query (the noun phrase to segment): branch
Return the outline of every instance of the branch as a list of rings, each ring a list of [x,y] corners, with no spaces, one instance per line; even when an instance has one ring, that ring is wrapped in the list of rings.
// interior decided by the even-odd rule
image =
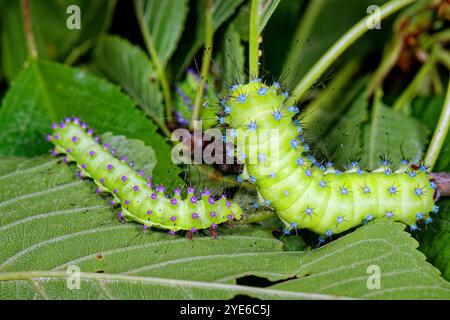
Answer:
[[[29,53],[32,58],[37,58],[38,54],[34,37],[32,29],[32,20],[30,11],[29,0],[22,0],[21,3],[23,19],[24,29],[26,37],[27,42],[27,46]]]
[[[445,197],[450,197],[450,173],[432,173],[431,175],[436,181],[440,195],[440,196]]]
[[[258,56],[258,46],[259,48],[258,41],[259,37],[258,26],[258,20],[259,0],[251,0],[251,9],[249,27],[249,78],[253,77],[257,78],[259,73]]]
[[[191,123],[190,124],[191,129],[193,129],[195,121],[199,120],[201,103],[203,98],[204,91],[204,87],[208,76],[212,54],[213,38],[212,6],[212,0],[206,0],[205,11],[205,42],[204,51],[202,59],[202,66],[200,74],[201,79],[197,93],[194,103]]]

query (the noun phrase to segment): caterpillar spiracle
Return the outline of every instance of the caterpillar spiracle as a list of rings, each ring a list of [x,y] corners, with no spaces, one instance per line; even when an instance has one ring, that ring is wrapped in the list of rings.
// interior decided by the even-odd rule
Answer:
[[[93,179],[97,186],[96,193],[109,193],[113,195],[114,199],[111,204],[121,205],[121,210],[118,214],[119,219],[124,222],[130,220],[137,222],[143,225],[145,229],[152,227],[163,229],[168,229],[171,235],[180,230],[187,230],[189,236],[201,229],[208,229],[212,236],[218,235],[215,230],[219,224],[240,219],[242,212],[240,207],[234,202],[227,199],[224,195],[218,198],[213,196],[210,191],[206,190],[197,197],[193,188],[186,188],[187,199],[182,201],[180,188],[176,188],[172,197],[165,194],[165,189],[163,185],[154,186],[150,177],[145,177],[145,173],[141,170],[135,170],[132,163],[127,162],[123,159],[116,158],[108,144],[101,144],[99,138],[93,136],[93,129],[76,118],[67,118],[59,124],[52,124],[53,133],[47,136],[47,140],[55,145],[52,155],[63,154],[65,163],[75,162],[80,170],[79,177],[88,177]]]
[[[435,201],[438,195],[436,182],[430,176],[425,165],[414,166],[403,160],[401,167],[394,171],[389,161],[384,161],[381,167],[371,172],[364,171],[356,161],[349,170],[343,173],[332,166],[320,163],[312,156],[303,136],[303,128],[295,115],[299,112],[298,107],[284,105],[289,93],[283,91],[277,81],[269,86],[258,80],[246,84],[232,86],[230,95],[222,101],[224,108],[220,122],[228,124],[231,128],[227,130],[227,140],[235,144],[237,158],[245,164],[244,178],[256,184],[257,189],[265,204],[275,209],[278,215],[287,227],[286,231],[294,229],[306,228],[326,237],[342,232],[378,217],[386,217],[410,225],[411,230],[416,230],[418,221],[431,222],[430,213],[438,210]],[[242,176],[238,176],[238,181],[242,181]]]

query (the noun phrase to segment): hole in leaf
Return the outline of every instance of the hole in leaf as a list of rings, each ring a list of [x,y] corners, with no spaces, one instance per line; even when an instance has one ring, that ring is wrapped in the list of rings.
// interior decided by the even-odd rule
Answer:
[[[248,276],[241,277],[236,279],[236,283],[239,285],[244,285],[258,287],[264,288],[267,287],[290,280],[297,279],[297,277],[292,277],[275,281],[271,281],[266,278],[252,275]]]

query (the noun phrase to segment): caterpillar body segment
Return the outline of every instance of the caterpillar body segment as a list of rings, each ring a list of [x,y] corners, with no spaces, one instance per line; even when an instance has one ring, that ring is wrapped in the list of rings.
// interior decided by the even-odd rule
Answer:
[[[223,119],[231,128],[226,139],[235,143],[237,157],[245,164],[248,180],[256,184],[259,194],[274,208],[281,219],[286,223],[288,228],[307,228],[321,235],[330,236],[347,230],[375,218],[386,217],[410,225],[412,230],[417,229],[417,221],[431,222],[430,212],[436,212],[435,197],[436,184],[423,166],[417,168],[405,163],[395,173],[386,160],[379,169],[369,172],[362,170],[357,163],[353,163],[351,169],[343,173],[336,169],[330,164],[319,163],[311,154],[302,134],[303,130],[299,122],[294,116],[300,110],[295,106],[286,106],[284,102],[289,94],[283,92],[277,82],[269,86],[259,81],[255,81],[247,84],[232,87],[232,91],[226,102],[228,112]]]
[[[186,230],[193,234],[201,229],[215,230],[219,224],[241,218],[241,208],[235,203],[229,200],[225,196],[215,197],[207,190],[196,196],[194,188],[187,188],[187,198],[183,201],[180,188],[175,189],[173,196],[169,197],[165,192],[164,186],[154,186],[150,177],[146,177],[143,171],[133,169],[133,162],[127,162],[125,158],[119,159],[114,156],[115,151],[108,145],[99,143],[99,138],[93,136],[93,131],[85,123],[81,123],[78,118],[71,119],[67,118],[63,123],[52,125],[53,133],[47,136],[47,140],[52,142],[55,146],[52,155],[64,154],[64,162],[75,162],[80,170],[80,176],[92,178],[97,186],[96,193],[110,193],[114,198],[111,204],[120,204],[122,208],[118,218],[125,220],[131,220],[143,224],[144,228],[153,227],[170,230],[170,234],[180,230]]]

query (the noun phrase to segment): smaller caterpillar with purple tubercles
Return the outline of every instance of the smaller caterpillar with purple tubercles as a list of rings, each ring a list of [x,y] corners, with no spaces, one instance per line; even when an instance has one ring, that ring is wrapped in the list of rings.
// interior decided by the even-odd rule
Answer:
[[[212,236],[217,237],[216,229],[219,224],[240,219],[242,214],[241,208],[235,203],[229,200],[225,196],[215,197],[207,189],[197,197],[193,188],[187,188],[186,192],[189,200],[181,200],[181,189],[176,188],[171,198],[165,192],[165,186],[154,186],[150,177],[145,177],[144,171],[133,169],[133,162],[126,162],[125,158],[119,159],[114,156],[114,150],[110,151],[110,145],[100,143],[100,138],[93,136],[94,130],[76,118],[67,118],[59,124],[52,124],[53,134],[47,135],[47,140],[55,145],[51,155],[65,154],[64,159],[66,163],[75,162],[80,169],[79,176],[92,178],[97,186],[96,193],[109,193],[113,195],[112,205],[121,205],[121,210],[118,214],[119,219],[123,222],[131,220],[142,224],[145,230],[151,227],[168,230],[171,235],[180,230],[188,230],[188,237],[202,229],[208,229]]]

